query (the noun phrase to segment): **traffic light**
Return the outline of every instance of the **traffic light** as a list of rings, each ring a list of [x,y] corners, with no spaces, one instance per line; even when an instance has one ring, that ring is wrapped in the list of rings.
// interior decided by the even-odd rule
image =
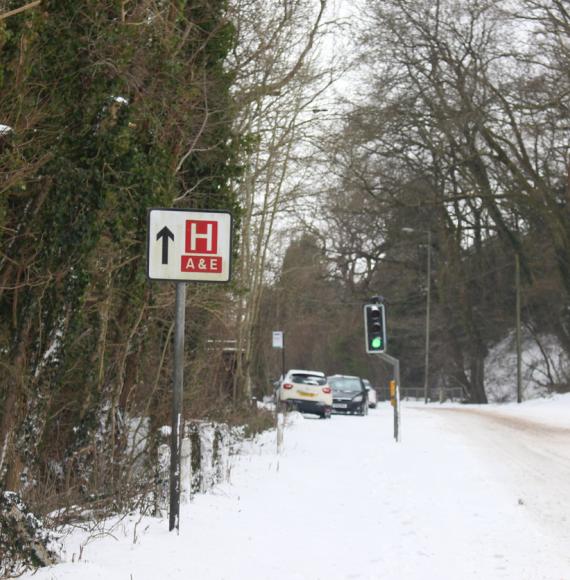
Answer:
[[[379,303],[367,304],[364,307],[365,335],[366,345],[366,352],[370,354],[379,353],[384,353],[386,350],[386,332],[385,309],[384,304]]]

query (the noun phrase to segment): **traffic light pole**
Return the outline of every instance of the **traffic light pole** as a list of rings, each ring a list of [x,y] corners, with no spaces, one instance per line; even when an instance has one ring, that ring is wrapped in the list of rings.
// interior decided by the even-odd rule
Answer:
[[[175,322],[174,345],[174,374],[172,400],[172,409],[170,457],[170,498],[169,521],[169,531],[175,529],[179,532],[180,508],[180,447],[183,428],[182,408],[183,392],[184,345],[186,282],[176,282]]]
[[[394,380],[396,383],[395,404],[393,405],[394,411],[394,438],[397,442],[400,441],[400,366],[399,359],[385,353],[379,353],[379,356],[385,361],[392,365],[393,369]]]

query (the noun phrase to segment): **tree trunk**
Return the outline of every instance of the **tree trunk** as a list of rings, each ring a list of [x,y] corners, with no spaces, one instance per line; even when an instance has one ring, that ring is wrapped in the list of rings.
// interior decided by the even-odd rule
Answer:
[[[470,402],[476,404],[487,404],[488,400],[486,395],[484,383],[484,363],[487,349],[482,341],[477,340],[471,354],[470,375]]]

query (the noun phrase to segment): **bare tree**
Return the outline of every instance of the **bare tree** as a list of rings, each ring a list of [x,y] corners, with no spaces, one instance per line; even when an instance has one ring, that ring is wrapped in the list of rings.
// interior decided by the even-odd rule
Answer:
[[[237,0],[233,6],[238,37],[232,65],[237,72],[235,97],[238,108],[238,131],[247,137],[248,146],[244,158],[245,173],[236,184],[242,206],[239,263],[236,271],[239,289],[236,299],[238,366],[234,388],[234,397],[239,398],[252,392],[249,368],[253,355],[254,335],[257,327],[264,285],[267,281],[267,266],[280,213],[297,198],[302,187],[299,178],[294,177],[295,157],[303,147],[307,129],[314,116],[311,111],[317,98],[328,85],[330,73],[320,70],[315,61],[315,52],[323,32],[326,0],[320,0],[315,10],[315,3],[305,0],[275,0],[269,5],[258,0]]]

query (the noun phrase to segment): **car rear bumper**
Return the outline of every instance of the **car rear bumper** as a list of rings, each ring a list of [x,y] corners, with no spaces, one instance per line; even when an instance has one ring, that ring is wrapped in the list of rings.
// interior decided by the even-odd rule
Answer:
[[[339,400],[333,399],[333,413],[349,413],[360,412],[362,409],[362,402],[355,402],[344,400]]]
[[[327,412],[331,413],[331,406],[319,401],[312,401],[296,399],[288,399],[284,402],[288,405],[293,407],[302,413],[309,413],[321,415]]]

